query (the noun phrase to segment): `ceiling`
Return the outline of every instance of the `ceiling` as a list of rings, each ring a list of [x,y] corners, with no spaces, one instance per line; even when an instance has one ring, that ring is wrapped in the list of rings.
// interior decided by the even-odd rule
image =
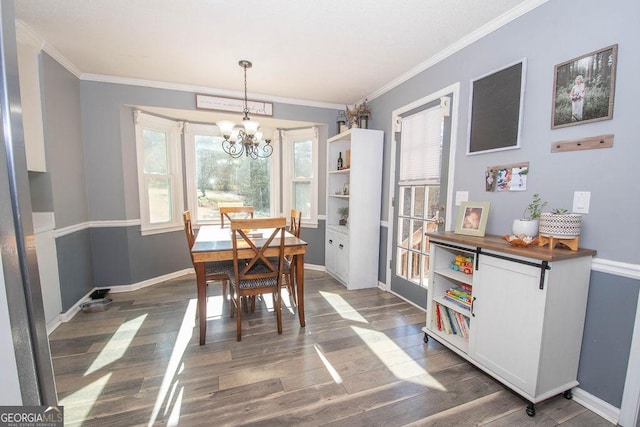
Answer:
[[[14,3],[18,26],[42,42],[44,50],[81,79],[118,82],[183,89],[223,96],[243,97],[243,71],[237,62],[242,59],[252,61],[254,66],[247,71],[249,99],[254,99],[336,107],[371,99],[471,42],[539,5],[547,0],[249,0],[18,0]]]

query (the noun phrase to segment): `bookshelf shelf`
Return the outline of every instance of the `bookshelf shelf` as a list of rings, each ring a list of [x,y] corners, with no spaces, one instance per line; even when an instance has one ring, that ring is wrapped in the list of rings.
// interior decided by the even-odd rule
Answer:
[[[492,376],[529,401],[527,412],[532,417],[535,413],[534,404],[561,393],[568,392],[578,384],[577,372],[581,346],[593,250],[581,249],[574,251],[555,249],[544,252],[533,249],[515,254],[507,242],[499,242],[499,236],[474,237],[457,235],[451,232],[428,233],[430,240],[429,288],[424,341],[433,338]],[[468,326],[466,332],[461,329],[465,325],[442,322],[454,318]],[[460,298],[471,304],[466,305],[450,300],[451,297]],[[451,266],[457,262],[461,263],[459,267]],[[470,275],[459,270],[470,270]]]

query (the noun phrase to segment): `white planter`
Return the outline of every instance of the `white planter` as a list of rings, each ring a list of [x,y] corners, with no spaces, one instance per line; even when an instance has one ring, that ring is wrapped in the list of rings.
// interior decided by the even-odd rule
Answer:
[[[569,238],[580,236],[581,226],[581,214],[570,213],[568,214],[564,214],[542,213],[540,219],[539,230],[541,235],[546,237]]]
[[[512,226],[512,234],[516,236],[520,236],[522,235],[532,237],[537,237],[538,233],[538,229],[539,221],[538,219],[527,220],[523,219],[514,219]]]

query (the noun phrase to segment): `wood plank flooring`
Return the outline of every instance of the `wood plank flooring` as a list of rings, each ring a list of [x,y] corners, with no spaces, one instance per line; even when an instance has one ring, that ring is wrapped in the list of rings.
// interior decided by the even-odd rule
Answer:
[[[59,399],[65,410],[65,426],[234,426],[238,425],[353,426],[611,426],[609,422],[562,396],[537,405],[535,418],[525,415],[525,401],[436,342],[423,343],[424,312],[389,293],[374,289],[348,291],[325,273],[307,270],[305,284],[306,327],[300,329],[295,308],[287,307],[283,314],[284,333],[278,336],[270,297],[258,302],[255,313],[243,315],[243,340],[236,342],[235,319],[229,319],[229,304],[222,299],[220,286],[209,285],[207,344],[199,347],[195,316],[196,276],[191,275],[133,292],[109,294],[115,300],[108,311],[97,313],[79,313],[69,322],[61,325],[49,336]]]

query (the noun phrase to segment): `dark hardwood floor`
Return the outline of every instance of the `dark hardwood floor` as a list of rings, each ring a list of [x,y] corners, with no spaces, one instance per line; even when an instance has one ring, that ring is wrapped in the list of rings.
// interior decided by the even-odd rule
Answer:
[[[325,273],[307,270],[305,284],[306,328],[300,328],[295,310],[286,307],[283,315],[284,333],[279,337],[270,297],[258,303],[255,312],[243,316],[243,341],[236,342],[235,319],[229,319],[229,302],[223,302],[220,286],[209,285],[207,344],[199,347],[195,313],[195,275],[186,276],[134,292],[110,294],[114,301],[109,311],[95,313],[79,313],[69,322],[61,325],[49,336],[60,404],[64,406],[66,426],[139,426],[148,425],[221,426],[225,425],[390,426],[610,426],[609,422],[573,401],[560,396],[537,405],[535,418],[525,415],[525,401],[436,342],[423,343],[424,312],[389,293],[374,289],[348,291]]]

